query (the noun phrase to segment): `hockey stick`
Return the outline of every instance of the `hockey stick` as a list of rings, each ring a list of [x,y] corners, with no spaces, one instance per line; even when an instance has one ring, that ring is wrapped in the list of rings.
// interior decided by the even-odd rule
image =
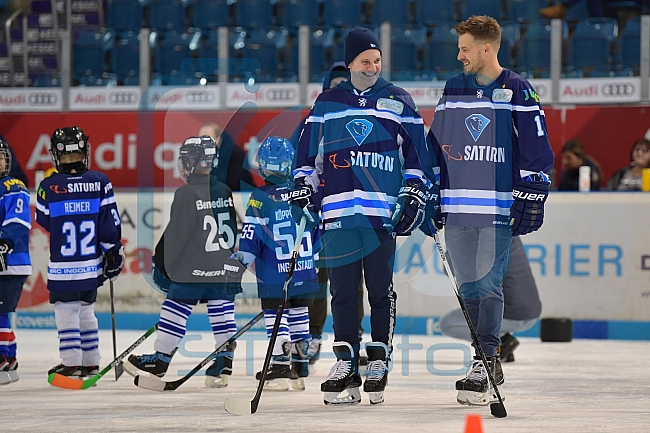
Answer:
[[[71,378],[57,373],[50,374],[47,381],[52,385],[61,388],[79,390],[84,390],[92,387],[95,383],[115,366],[121,364],[122,360],[153,333],[157,330],[158,324],[157,323],[149,329],[137,340],[128,348],[111,362],[110,364],[97,374],[90,378],[84,380]]]
[[[110,290],[109,295],[110,299],[111,317],[112,339],[113,349],[113,353],[114,359],[117,358],[116,339],[116,322],[115,318],[114,297],[114,290],[113,281],[109,279],[109,284]],[[124,370],[122,362],[120,362],[115,365],[115,380],[117,381],[120,377],[123,374]]]
[[[224,407],[227,412],[237,415],[246,415],[256,413],[264,386],[272,354],[278,334],[282,316],[285,308],[288,297],[288,286],[292,278],[296,264],[298,252],[301,245],[306,223],[307,217],[303,215],[298,229],[296,239],[283,289],[282,301],[278,309],[275,320],[271,336],[267,350],[256,393],[252,401],[244,398],[229,398],[225,400]]]
[[[134,383],[138,387],[155,391],[174,391],[204,367],[215,359],[218,353],[224,350],[228,344],[232,343],[252,327],[264,316],[264,312],[260,312],[243,327],[232,336],[184,376],[177,380],[172,382],[163,381],[156,377],[141,376],[139,375],[135,376]]]
[[[455,277],[447,260],[446,255],[439,240],[433,221],[431,220],[429,223],[431,227],[431,231],[445,269],[448,275],[454,291],[470,331],[473,342],[485,367],[489,379],[493,387],[499,402],[490,404],[491,413],[494,417],[503,418],[507,416],[507,413],[497,386],[496,382],[490,369],[484,352],[480,343],[474,327],[472,323],[465,305],[459,293]]]

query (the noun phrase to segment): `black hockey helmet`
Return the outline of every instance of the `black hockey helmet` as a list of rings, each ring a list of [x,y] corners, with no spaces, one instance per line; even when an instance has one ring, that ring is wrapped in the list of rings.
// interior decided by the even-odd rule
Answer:
[[[0,160],[4,160],[4,166],[0,166],[0,178],[2,178],[9,175],[11,169],[12,161],[12,156],[9,147],[8,143],[0,136]]]
[[[87,171],[89,166],[89,145],[88,141],[89,137],[85,134],[81,128],[77,126],[72,127],[58,128],[53,134],[51,138],[50,154],[54,165],[58,172],[63,173],[70,173],[74,170],[79,173]],[[80,153],[84,155],[83,160],[71,163],[61,163],[60,159],[63,154]]]
[[[216,169],[218,162],[218,149],[215,140],[209,136],[205,135],[198,137],[188,137],[180,148],[177,163],[182,180],[187,183],[189,178],[197,168],[207,168]]]

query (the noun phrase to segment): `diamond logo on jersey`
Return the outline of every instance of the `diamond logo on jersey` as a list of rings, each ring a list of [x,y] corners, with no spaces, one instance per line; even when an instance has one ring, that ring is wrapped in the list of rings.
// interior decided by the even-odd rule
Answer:
[[[346,124],[346,128],[358,145],[361,145],[370,133],[373,127],[373,125],[370,121],[362,119],[357,120],[353,120]]]
[[[476,142],[490,122],[491,120],[480,114],[472,114],[465,119],[465,123],[468,130],[472,136],[475,142]]]

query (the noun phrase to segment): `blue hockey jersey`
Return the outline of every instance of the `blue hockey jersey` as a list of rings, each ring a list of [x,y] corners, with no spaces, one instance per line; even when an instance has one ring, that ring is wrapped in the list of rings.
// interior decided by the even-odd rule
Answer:
[[[510,209],[513,202],[513,189],[523,177],[536,173],[548,173],[553,165],[554,157],[548,137],[544,113],[540,105],[538,96],[528,81],[510,70],[504,69],[498,78],[486,86],[478,86],[472,76],[462,73],[447,80],[442,97],[438,104],[428,137],[429,144],[440,166],[440,190],[441,208],[446,224],[481,227],[510,224]]]
[[[29,232],[31,228],[30,203],[30,195],[23,181],[7,176],[0,179],[0,239],[8,239],[13,245],[13,251],[7,255],[7,270],[0,272],[0,275],[31,275],[32,271],[29,250]]]
[[[375,85],[363,92],[357,91],[347,80],[320,94],[304,124],[296,152],[296,168],[293,173],[295,178],[305,177],[314,189],[322,188],[321,192],[314,196],[315,205],[321,210],[325,230],[359,227],[379,229],[388,228],[399,190],[406,178],[420,178],[426,185],[434,179],[433,174],[422,172],[431,168],[430,156],[427,152],[423,122],[411,97],[406,91],[380,78]]]
[[[289,204],[280,197],[288,193],[287,185],[266,185],[252,192],[248,203],[239,245],[239,251],[253,255],[258,286],[258,294],[260,298],[281,298],[284,284],[296,238],[298,228],[293,220]],[[316,227],[310,232],[304,232],[294,273],[288,289],[288,296],[294,296],[314,292],[318,289],[315,261],[317,254],[321,250],[320,232]]]
[[[106,280],[102,273],[104,251],[121,248],[121,230],[120,219],[111,183],[106,175],[97,171],[91,170],[81,174],[65,174],[55,173],[41,182],[37,192],[36,220],[50,235],[50,259],[48,265],[48,290],[60,292],[96,290]]]

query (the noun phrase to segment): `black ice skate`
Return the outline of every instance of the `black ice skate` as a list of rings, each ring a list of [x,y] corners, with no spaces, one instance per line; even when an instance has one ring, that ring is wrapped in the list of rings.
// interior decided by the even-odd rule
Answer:
[[[99,374],[99,367],[100,366],[97,365],[93,366],[82,366],[80,375],[82,378],[87,377],[91,377],[96,375]]]
[[[264,389],[272,391],[287,391],[289,388],[289,381],[291,373],[290,357],[286,355],[273,355],[265,378]],[[256,373],[256,380],[260,381],[262,372],[261,371]]]
[[[349,405],[361,403],[361,397],[359,389],[362,383],[361,378],[358,373],[358,368],[357,359],[355,359],[353,350],[350,344],[346,342],[334,342],[333,346],[333,350],[337,360],[336,364],[332,367],[325,381],[321,385],[321,391],[324,392],[324,403],[327,405]],[[344,391],[346,393],[341,395]]]
[[[0,385],[5,385],[19,380],[18,372],[17,371],[18,363],[15,357],[7,357],[3,355],[0,355]]]
[[[310,354],[309,356],[310,340],[299,340],[292,345],[290,377],[293,389],[301,391],[306,389],[305,388],[304,378],[309,376]]]
[[[515,362],[514,353],[515,349],[519,346],[519,341],[511,334],[507,333],[501,337],[501,344],[499,348],[499,357],[502,362]]]
[[[368,357],[368,362],[366,372],[366,377],[363,388],[369,395],[370,404],[378,404],[384,402],[384,391],[387,384],[388,371],[387,362],[387,348],[383,343],[375,342],[366,344],[366,349]]]
[[[53,373],[60,374],[67,377],[76,378],[80,378],[81,374],[81,366],[67,366],[60,364],[48,370],[48,376]]]
[[[211,388],[222,388],[227,387],[230,375],[232,375],[232,371],[234,352],[237,346],[236,342],[232,342],[226,346],[225,350],[219,353],[213,363],[207,368],[205,383],[206,387]]]
[[[484,406],[489,404],[498,400],[488,377],[486,368],[484,367],[483,362],[475,357],[465,379],[456,381],[457,399],[458,403],[469,405]],[[502,385],[504,382],[504,378],[499,357],[497,356],[487,358],[489,367],[497,385]]]
[[[173,355],[173,353],[170,355],[159,352],[147,355],[133,355],[129,356],[128,360],[124,362],[124,369],[132,375],[136,376],[145,372],[158,377],[163,377],[167,371]]]

